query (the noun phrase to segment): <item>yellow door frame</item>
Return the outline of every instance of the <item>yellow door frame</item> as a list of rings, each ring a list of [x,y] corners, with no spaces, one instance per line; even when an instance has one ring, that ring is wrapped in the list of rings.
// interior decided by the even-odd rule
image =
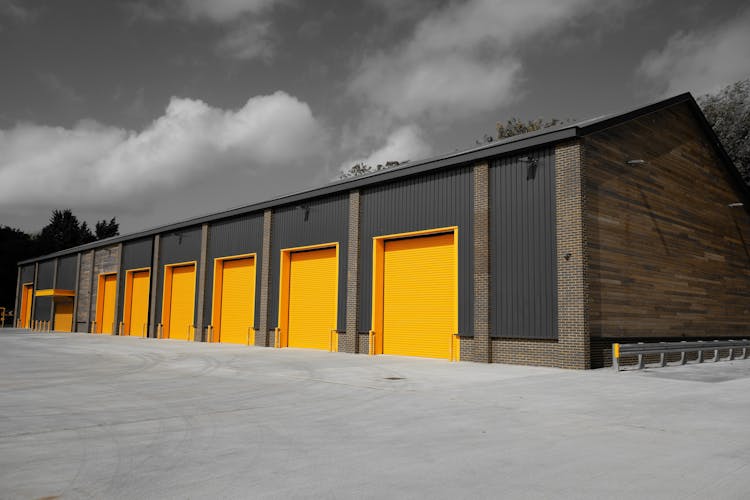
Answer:
[[[328,243],[280,249],[280,257],[279,304],[277,330],[278,337],[275,342],[275,347],[288,347],[289,302],[290,271],[291,265],[291,253],[318,250],[330,248],[335,248],[336,264],[335,286],[336,294],[336,307],[333,322],[337,327],[339,289],[338,285],[339,281],[339,242],[330,242]],[[335,346],[329,350],[337,350],[338,346],[338,335],[335,328],[331,332],[330,346]]]
[[[210,329],[211,332],[217,331],[219,334],[218,339],[214,340],[211,335],[207,342],[220,342],[221,332],[221,315],[216,312],[221,310],[221,301],[223,290],[223,266],[228,261],[253,258],[253,302],[256,298],[257,270],[257,253],[243,254],[214,258],[213,292],[212,301],[212,315]],[[248,338],[247,345],[255,345],[255,320],[254,316],[251,320],[253,324],[248,326]]]
[[[460,341],[455,333],[458,333],[458,225],[438,228],[385,235],[373,237],[372,288],[371,328],[369,339],[369,353],[373,355],[383,353],[383,324],[384,312],[383,308],[384,298],[384,263],[385,241],[392,240],[428,236],[449,233],[453,233],[454,260],[456,267],[454,274],[454,287],[456,299],[454,303],[454,333],[451,337],[451,361],[458,361],[460,357]]]
[[[110,272],[108,273],[101,273],[98,275],[97,290],[97,301],[95,321],[96,321],[96,328],[94,333],[103,334],[104,298],[105,298],[103,293],[104,285],[106,278],[111,276],[115,276],[115,309],[116,311],[117,289],[117,272]],[[107,334],[113,335],[116,330],[114,323],[112,326],[112,332]]]
[[[194,275],[197,279],[197,261],[188,261],[164,265],[164,273],[161,322],[163,334],[163,338],[170,338],[171,333],[170,328],[171,298],[172,298],[172,275],[174,268],[180,267],[193,266]],[[193,299],[193,316],[195,316],[195,296]],[[197,283],[193,286],[197,288]]]
[[[131,269],[125,271],[125,283],[123,317],[123,335],[130,336],[132,335],[130,320],[132,309],[132,298],[133,276],[135,273],[142,272],[148,272],[149,276],[149,293],[150,289],[151,267],[143,267]],[[144,332],[141,332],[141,336],[145,337]]]

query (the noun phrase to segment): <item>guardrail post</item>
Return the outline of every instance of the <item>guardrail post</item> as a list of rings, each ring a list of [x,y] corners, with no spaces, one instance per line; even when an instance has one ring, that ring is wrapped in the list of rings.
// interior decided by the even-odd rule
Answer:
[[[613,368],[617,371],[619,371],[620,343],[613,343],[612,346],[612,360]]]

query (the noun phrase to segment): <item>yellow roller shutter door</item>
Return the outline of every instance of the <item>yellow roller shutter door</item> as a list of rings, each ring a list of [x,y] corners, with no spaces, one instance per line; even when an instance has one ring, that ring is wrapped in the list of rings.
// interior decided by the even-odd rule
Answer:
[[[255,265],[253,257],[224,261],[221,267],[222,274],[221,279],[221,291],[219,332],[219,341],[223,343],[233,343],[247,345],[253,338],[253,332],[248,330],[254,324],[255,282]]]
[[[165,333],[168,338],[174,339],[189,340],[192,335],[191,327],[194,319],[195,285],[195,266],[193,265],[175,267],[172,269],[171,280],[171,298],[169,312],[169,320],[168,329]]]
[[[113,332],[115,317],[115,302],[117,283],[117,278],[115,274],[104,276],[101,289],[98,291],[104,295],[100,300],[102,307],[102,311],[100,315],[100,323],[98,326],[99,333],[112,334]]]
[[[456,326],[456,261],[453,234],[438,235],[386,241],[384,251],[383,353],[388,354],[451,359],[451,345]]]
[[[64,299],[55,302],[54,325],[54,331],[71,332],[72,330],[73,303],[72,299]]]
[[[149,271],[138,271],[131,274],[131,280],[130,295],[127,299],[129,302],[129,316],[126,320],[125,331],[125,335],[140,336],[145,336],[147,327],[150,284],[150,275]]]
[[[337,295],[337,261],[335,247],[316,250],[291,253],[289,277],[289,308],[288,347],[296,347],[329,350],[331,341],[331,330],[336,329]]]
[[[22,328],[31,328],[31,318],[33,295],[33,285],[23,285],[22,301],[21,310]]]

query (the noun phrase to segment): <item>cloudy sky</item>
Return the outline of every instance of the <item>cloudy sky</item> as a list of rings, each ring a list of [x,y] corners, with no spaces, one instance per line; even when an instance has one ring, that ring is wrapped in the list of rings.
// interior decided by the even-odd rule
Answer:
[[[617,111],[688,90],[698,95],[750,76],[750,5],[746,1],[632,0],[151,0],[26,1],[0,0],[0,224],[38,232],[53,209],[69,207],[87,221],[117,216],[125,233],[255,202],[331,181],[343,167],[362,161],[414,160],[469,147],[509,116],[581,119]]]

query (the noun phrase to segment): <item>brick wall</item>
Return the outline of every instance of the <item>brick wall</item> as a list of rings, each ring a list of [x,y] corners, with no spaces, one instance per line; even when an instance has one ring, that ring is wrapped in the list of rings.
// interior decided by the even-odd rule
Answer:
[[[583,151],[580,140],[557,145],[555,150],[556,182],[556,206],[558,309],[558,341],[555,365],[560,367],[582,369],[590,368],[590,337],[588,319],[588,287],[587,277],[588,259],[586,251],[586,235],[583,222],[583,214],[586,208],[586,201],[583,188]]]
[[[488,362],[492,360],[491,356],[489,334],[490,329],[489,320],[490,283],[489,214],[489,168],[487,163],[481,163],[473,166],[473,232],[474,236],[473,247],[473,291],[474,295],[473,328],[473,337],[462,337],[460,345],[462,361]]]
[[[339,351],[353,353],[357,352],[358,342],[357,334],[359,303],[359,287],[358,276],[360,225],[360,194],[358,190],[352,190],[349,194],[348,249],[347,253],[348,263],[347,272],[346,331],[339,336]]]
[[[272,211],[268,209],[264,211],[263,226],[261,272],[260,305],[260,323],[258,332],[255,338],[255,345],[260,346],[273,346],[274,337],[273,332],[268,330],[268,311],[270,279],[270,261],[272,221]]]

